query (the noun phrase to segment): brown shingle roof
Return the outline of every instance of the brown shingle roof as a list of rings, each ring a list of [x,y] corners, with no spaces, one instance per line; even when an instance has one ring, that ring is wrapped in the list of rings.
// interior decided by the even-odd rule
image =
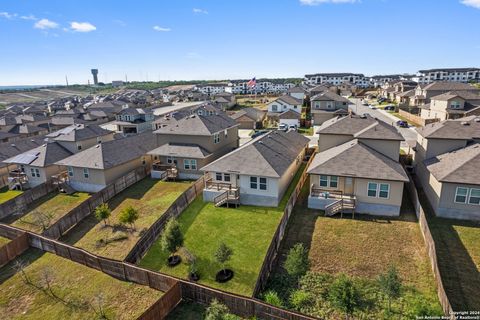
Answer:
[[[424,138],[441,139],[453,139],[470,140],[476,138],[480,138],[480,117],[472,116],[462,118],[453,120],[447,120],[426,125],[425,127],[416,128],[417,132]]]

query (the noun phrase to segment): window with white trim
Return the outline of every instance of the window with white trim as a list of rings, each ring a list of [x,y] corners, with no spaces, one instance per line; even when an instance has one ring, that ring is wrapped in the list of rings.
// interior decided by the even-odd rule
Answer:
[[[218,181],[222,181],[223,180],[222,177],[222,173],[217,172],[216,175],[216,180]]]
[[[377,197],[377,183],[369,182],[368,184],[367,195],[370,197]]]
[[[171,156],[167,156],[167,163],[170,164],[175,164],[177,163],[174,157]]]
[[[320,186],[323,187],[337,188],[338,186],[338,176],[334,176],[320,175]]]
[[[389,194],[390,186],[389,184],[385,184],[383,183],[379,185],[379,198],[383,198],[387,199],[389,198]]]
[[[223,176],[225,182],[230,182],[231,180],[231,178],[230,174],[226,173],[224,173]]]
[[[215,133],[213,136],[214,140],[214,144],[216,144],[220,142],[220,137],[219,133]]]
[[[267,190],[267,178],[264,178],[260,177],[259,180],[259,189],[262,190]]]
[[[469,194],[469,198],[468,203],[471,204],[476,205],[480,205],[480,189],[477,189],[471,188]]]
[[[250,177],[250,188],[253,189],[257,189],[258,185],[258,181],[257,177]]]
[[[455,201],[457,203],[466,203],[467,201],[469,190],[470,189],[462,187],[458,187],[456,188]]]
[[[89,169],[87,168],[83,168],[83,172],[84,178],[88,179],[89,177]]]
[[[68,176],[73,177],[74,175],[73,167],[69,166],[67,169],[68,173]]]
[[[40,173],[38,168],[31,168],[31,176],[34,177],[40,177]]]
[[[184,169],[187,170],[196,170],[197,168],[197,161],[194,159],[184,159]]]

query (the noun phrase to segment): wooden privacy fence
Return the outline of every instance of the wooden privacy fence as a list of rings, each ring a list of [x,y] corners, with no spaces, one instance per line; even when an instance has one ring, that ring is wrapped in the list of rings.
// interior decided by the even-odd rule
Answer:
[[[58,239],[67,231],[93,212],[94,212],[95,208],[101,204],[107,202],[116,195],[130,186],[134,184],[148,175],[147,169],[144,167],[140,167],[126,174],[90,197],[79,205],[74,208],[53,224],[41,234],[54,239]]]
[[[180,196],[174,202],[165,212],[141,237],[126,257],[125,261],[135,264],[142,258],[158,238],[166,223],[171,217],[177,218],[185,209],[198,195],[204,188],[205,182],[205,178],[202,176]]]
[[[167,291],[151,306],[139,317],[136,319],[141,320],[149,320],[164,319],[178,304],[182,300],[182,296],[181,283],[177,282]]]
[[[311,320],[315,318],[269,305],[256,299],[229,293],[192,282],[139,267],[130,263],[106,258],[95,255],[85,250],[30,232],[26,232],[30,246],[52,253],[75,262],[97,270],[121,280],[148,286],[159,291],[168,292],[176,283],[180,285],[182,299],[187,299],[198,303],[208,305],[214,298],[225,304],[231,312],[242,317],[252,317],[256,316],[262,319],[270,320]],[[0,234],[5,233],[23,232],[22,230],[15,227],[0,223]]]
[[[16,237],[12,240],[1,247],[0,248],[0,268],[6,264],[21,254],[27,249],[29,248],[28,236],[26,233],[22,233]]]
[[[281,219],[280,223],[277,228],[269,247],[261,268],[260,273],[257,279],[253,294],[254,298],[258,296],[264,288],[275,263],[278,257],[278,252],[288,223],[295,204],[301,192],[301,190],[308,178],[307,171],[310,164],[313,161],[314,157],[312,154],[297,184],[288,201]]]
[[[400,109],[399,110],[399,115],[414,123],[415,123],[421,126],[424,126],[431,123],[437,122],[441,119],[436,118],[434,119],[426,119],[419,116],[411,113],[407,111]]]
[[[45,182],[31,189],[25,191],[19,195],[5,202],[0,205],[0,220],[14,214],[19,214],[26,210],[28,206],[34,201],[44,196],[53,191],[57,191],[57,187],[50,181]]]
[[[450,316],[451,319],[455,319],[454,312],[444,288],[443,282],[439,268],[436,250],[435,242],[429,228],[425,213],[421,203],[420,202],[418,194],[411,176],[409,174],[409,182],[405,185],[415,209],[415,212],[419,221],[419,226],[427,248],[428,256],[429,256],[437,286],[437,293],[443,310],[445,314]]]

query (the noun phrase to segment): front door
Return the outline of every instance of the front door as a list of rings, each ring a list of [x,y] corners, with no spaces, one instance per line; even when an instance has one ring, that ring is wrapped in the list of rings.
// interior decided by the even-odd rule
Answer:
[[[351,177],[346,177],[345,180],[345,184],[344,193],[347,194],[353,194],[353,178]]]

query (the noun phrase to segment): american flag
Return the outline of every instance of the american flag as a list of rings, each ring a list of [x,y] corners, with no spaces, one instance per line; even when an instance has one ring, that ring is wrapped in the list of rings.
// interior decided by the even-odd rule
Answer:
[[[248,80],[247,86],[251,88],[255,87],[256,85],[256,79],[255,77],[253,78],[249,81]]]

